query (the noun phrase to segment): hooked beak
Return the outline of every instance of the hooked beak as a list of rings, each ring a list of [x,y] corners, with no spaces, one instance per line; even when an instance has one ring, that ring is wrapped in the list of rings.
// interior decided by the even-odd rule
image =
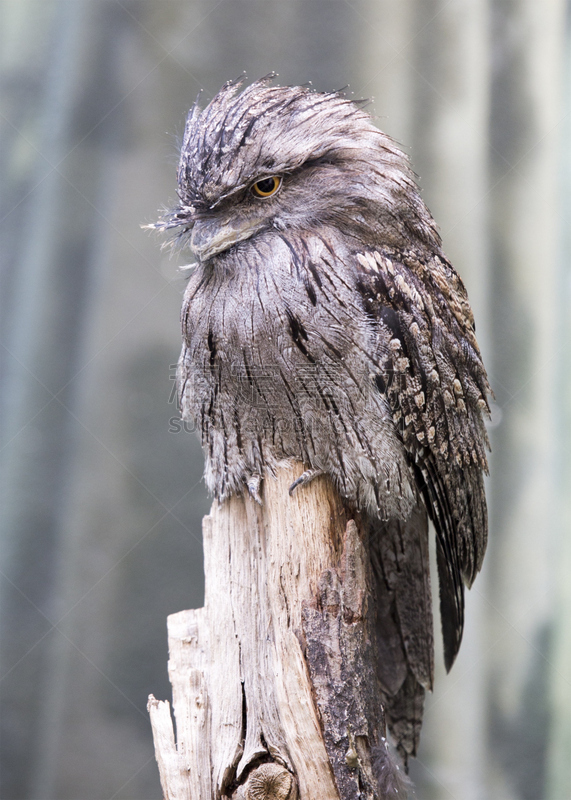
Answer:
[[[258,231],[260,226],[253,221],[239,220],[225,221],[218,216],[199,216],[194,206],[182,206],[172,210],[166,211],[157,222],[140,226],[145,229],[163,231],[167,231],[178,228],[184,228],[186,233],[191,231],[190,244],[191,248],[200,261],[204,261],[214,255],[222,252],[239,242],[249,238]]]
[[[256,226],[244,221],[224,222],[217,218],[204,218],[195,220],[192,232],[191,241],[191,248],[200,260],[203,261],[216,254],[228,249],[233,245],[250,237],[256,230]]]

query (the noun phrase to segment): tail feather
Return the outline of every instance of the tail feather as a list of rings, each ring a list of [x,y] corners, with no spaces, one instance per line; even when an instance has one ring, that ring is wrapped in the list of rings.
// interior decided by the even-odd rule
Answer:
[[[387,742],[384,739],[381,744],[372,750],[372,754],[373,758],[372,767],[379,791],[379,796],[385,800],[405,800],[408,796],[408,790],[412,789],[412,784],[410,780],[397,762],[397,760],[391,753]]]
[[[428,524],[426,511],[420,505],[406,521],[392,520],[385,522],[378,520],[370,520],[370,551],[376,586],[378,673],[385,695],[385,706],[389,728],[404,761],[416,752],[421,728],[425,688],[431,689],[433,682],[433,627],[428,552]]]
[[[410,670],[406,679],[396,695],[387,698],[385,710],[389,729],[393,737],[398,751],[403,760],[406,769],[408,770],[408,758],[416,755],[419,742],[423,715],[425,690],[418,682]]]

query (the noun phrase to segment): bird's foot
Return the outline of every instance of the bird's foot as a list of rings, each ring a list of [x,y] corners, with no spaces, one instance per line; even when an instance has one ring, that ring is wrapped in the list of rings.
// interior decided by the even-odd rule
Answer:
[[[289,495],[291,496],[298,487],[307,485],[315,478],[320,476],[324,474],[324,471],[320,469],[308,469],[297,479],[293,482],[289,488]]]
[[[247,483],[247,487],[250,495],[261,507],[262,501],[261,497],[259,493],[261,482],[261,477],[258,473],[254,473],[248,478]]]

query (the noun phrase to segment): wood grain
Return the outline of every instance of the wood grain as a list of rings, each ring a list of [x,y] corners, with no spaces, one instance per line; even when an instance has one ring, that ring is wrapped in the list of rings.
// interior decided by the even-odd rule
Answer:
[[[240,799],[337,800],[360,796],[374,799],[370,749],[384,733],[384,718],[372,669],[371,637],[367,633],[368,557],[357,526],[349,517],[328,478],[320,477],[289,495],[288,488],[304,469],[300,463],[285,463],[264,480],[261,506],[249,497],[234,496],[222,504],[215,503],[203,522],[206,587],[204,608],[179,612],[168,617],[170,669],[177,734],[176,746],[169,706],[150,697],[149,706],[164,796],[168,800],[207,800],[225,797]]]

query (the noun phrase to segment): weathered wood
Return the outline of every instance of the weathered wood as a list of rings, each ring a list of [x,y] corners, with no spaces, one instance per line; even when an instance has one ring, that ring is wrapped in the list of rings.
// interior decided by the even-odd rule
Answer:
[[[372,770],[369,742],[378,745],[385,733],[378,681],[374,668],[375,656],[371,651],[375,642],[369,632],[375,625],[366,625],[369,614],[367,598],[372,596],[367,566],[367,555],[354,521],[350,521],[347,526],[341,570],[329,569],[322,574],[313,604],[304,606],[303,625],[307,646],[307,658],[317,702],[323,721],[324,740],[342,797],[375,797],[375,781]]]
[[[206,584],[204,608],[180,612],[169,617],[169,667],[177,732],[176,747],[168,703],[160,703],[150,696],[149,707],[165,800],[208,800],[212,798],[300,800],[346,800],[357,797],[379,800],[379,780],[386,754],[381,693],[374,667],[374,615],[371,605],[371,578],[367,547],[355,521],[351,520],[328,478],[320,477],[289,495],[288,488],[303,469],[301,464],[287,463],[264,480],[261,506],[249,497],[233,497],[221,505],[216,502],[203,522]]]

